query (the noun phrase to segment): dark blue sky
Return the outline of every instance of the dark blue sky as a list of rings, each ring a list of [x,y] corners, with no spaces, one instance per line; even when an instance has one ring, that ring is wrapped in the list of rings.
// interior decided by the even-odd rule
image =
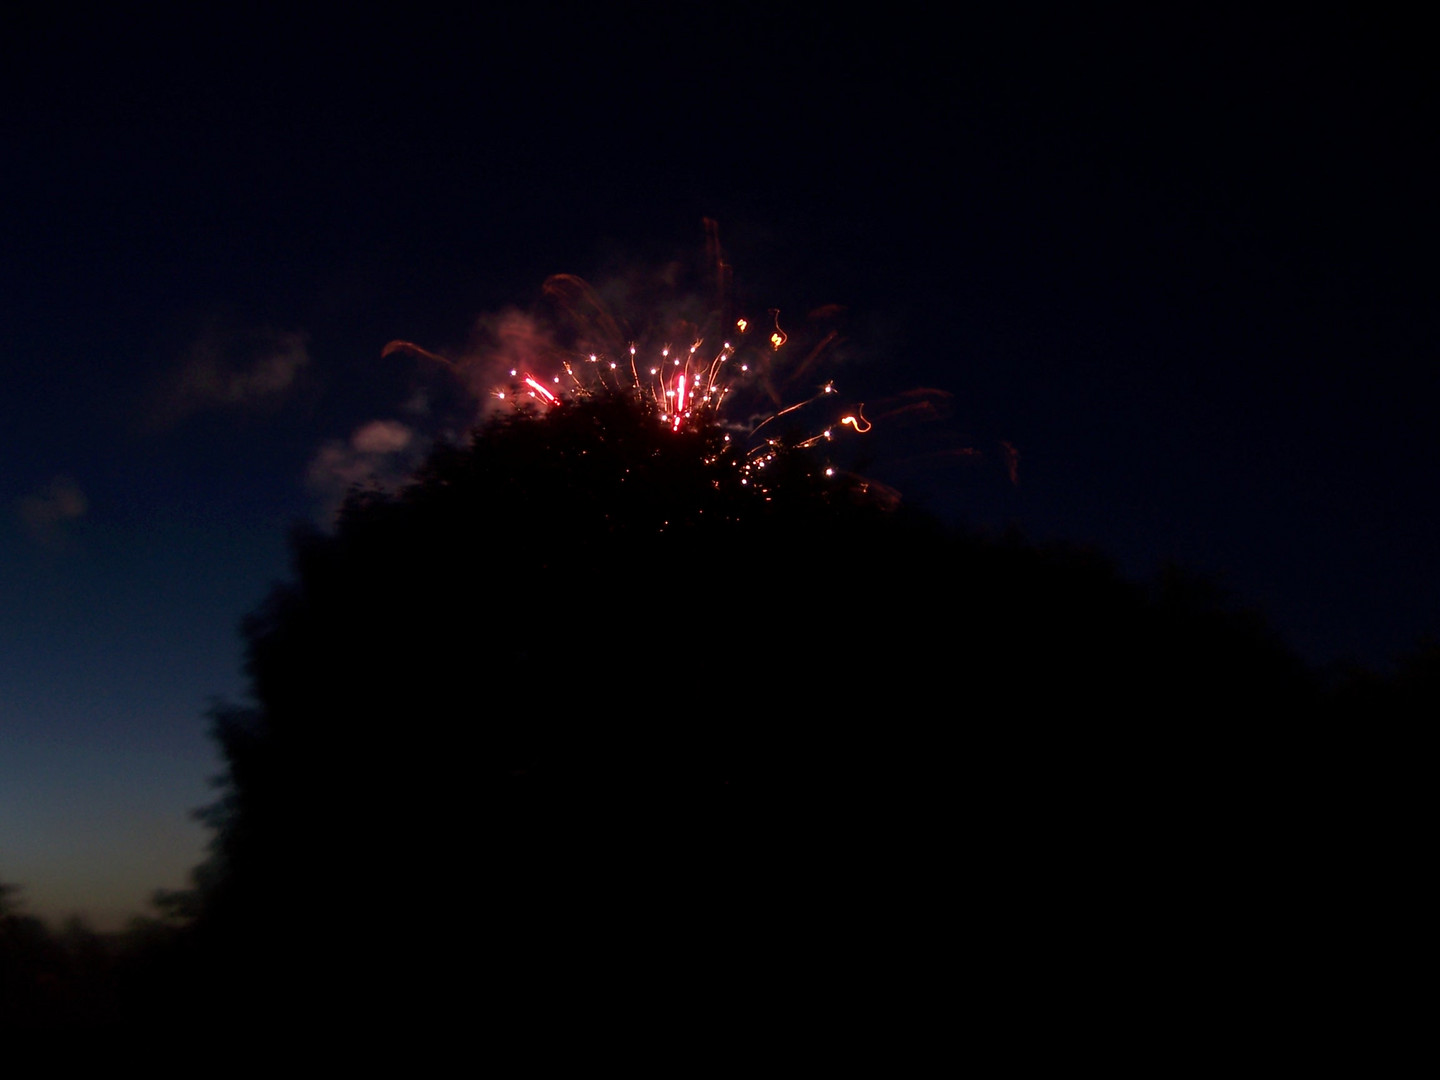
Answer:
[[[182,18],[7,12],[0,38],[0,321],[5,347],[0,522],[0,878],[26,885],[35,911],[80,911],[111,926],[159,886],[180,886],[205,837],[184,813],[205,801],[217,761],[204,732],[207,701],[244,693],[237,622],[285,572],[288,528],[322,514],[330,483],[368,462],[362,432],[380,419],[430,432],[412,407],[422,372],[379,353],[395,337],[458,356],[484,314],[534,306],[548,274],[634,281],[702,248],[701,217],[717,218],[742,292],[789,315],[831,302],[848,308],[847,343],[834,379],[859,401],[926,387],[951,395],[945,420],[875,433],[872,473],[949,519],[1096,545],[1138,577],[1170,558],[1214,576],[1312,662],[1386,659],[1440,628],[1436,327],[1435,76],[1417,29],[1333,5],[1298,21],[1051,13],[957,24],[936,14],[802,16],[748,4],[640,12],[613,5],[577,13],[539,3],[504,14],[205,13]],[[1018,488],[1003,480],[1002,441],[1020,452]]]

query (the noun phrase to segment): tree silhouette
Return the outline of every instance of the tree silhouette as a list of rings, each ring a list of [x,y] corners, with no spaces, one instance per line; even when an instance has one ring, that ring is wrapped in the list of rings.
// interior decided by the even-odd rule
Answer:
[[[602,396],[492,421],[464,448],[439,448],[412,485],[395,495],[358,492],[331,533],[296,536],[294,575],[244,624],[253,702],[215,714],[228,772],[222,800],[208,812],[217,837],[199,894],[200,926],[239,1006],[257,1001],[299,1017],[319,992],[361,1015],[429,1022],[475,1006],[455,989],[455,973],[482,985],[490,1011],[519,1030],[546,1017],[609,1014],[629,986],[686,986],[712,1009],[742,993],[775,1009],[787,979],[835,997],[945,945],[962,894],[970,926],[1025,927],[1023,950],[1074,947],[1074,922],[1114,917],[1099,899],[1120,881],[1166,882],[1182,872],[1176,852],[1211,860],[1261,802],[1285,718],[1310,701],[1304,670],[1258,628],[1173,582],[1150,595],[1091,553],[949,534],[932,520],[870,500],[863,479],[827,477],[818,460],[777,440],[760,468],[716,427],[674,431],[628,398]],[[650,992],[643,1009],[673,1012],[684,995]]]

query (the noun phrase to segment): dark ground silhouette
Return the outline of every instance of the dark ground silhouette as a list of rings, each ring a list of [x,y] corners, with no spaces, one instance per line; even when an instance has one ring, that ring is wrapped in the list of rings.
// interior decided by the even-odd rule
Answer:
[[[748,476],[718,428],[673,432],[625,398],[602,397],[492,422],[467,449],[443,448],[401,494],[356,493],[332,534],[297,535],[294,573],[245,624],[253,702],[214,715],[227,766],[222,800],[206,811],[215,846],[190,892],[163,898],[175,929],[149,923],[103,963],[75,930],[68,945],[14,912],[4,913],[5,1011],[22,1026],[182,1024],[254,1032],[482,1032],[497,1047],[584,1048],[665,1031],[733,1043],[774,1031],[894,1057],[923,1033],[960,1022],[1004,1040],[1040,1023],[1062,1044],[1104,1043],[1118,1024],[1161,1038],[1185,1039],[1199,1007],[1223,992],[1231,1034],[1261,1022],[1263,987],[1311,971],[1317,909],[1295,901],[1332,845],[1348,843],[1334,772],[1359,724],[1403,726],[1435,703],[1435,653],[1418,654],[1393,678],[1354,672],[1323,684],[1248,614],[1176,568],[1148,587],[1127,583],[1096,553],[948,532],[926,517],[875,503],[859,477],[827,478],[809,453],[786,450]]]

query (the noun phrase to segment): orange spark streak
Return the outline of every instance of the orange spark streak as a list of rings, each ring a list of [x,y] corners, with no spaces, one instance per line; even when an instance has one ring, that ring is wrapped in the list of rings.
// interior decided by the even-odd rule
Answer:
[[[726,342],[710,366],[707,381],[713,389],[717,373],[720,367],[728,358],[732,350],[729,342]]]
[[[771,415],[751,430],[751,435],[753,435],[764,426],[774,420],[796,410],[804,407],[812,403],[821,397],[835,392],[833,383],[828,383],[817,393],[809,398],[787,407]]]
[[[452,368],[458,367],[451,361],[408,341],[395,340],[388,343],[382,350],[381,357],[386,358],[397,352],[407,352],[431,360],[438,362]]]

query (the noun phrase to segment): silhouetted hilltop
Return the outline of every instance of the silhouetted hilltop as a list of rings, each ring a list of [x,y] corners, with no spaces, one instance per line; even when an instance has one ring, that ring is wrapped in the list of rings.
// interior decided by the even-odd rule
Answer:
[[[914,934],[965,889],[1004,866],[1021,881],[1067,871],[1099,887],[1138,875],[1170,873],[1180,858],[1214,859],[1216,836],[1243,837],[1242,817],[1264,811],[1281,750],[1317,699],[1306,671],[1251,618],[1212,604],[1178,574],[1149,590],[1125,582],[1096,554],[950,534],[932,520],[870,500],[863,478],[828,476],[813,456],[776,445],[760,469],[715,428],[674,431],[628,400],[608,396],[493,422],[466,449],[440,448],[414,484],[398,494],[357,493],[333,533],[297,537],[295,573],[246,624],[254,705],[220,714],[217,727],[230,769],[203,922],[251,978],[284,962],[364,1008],[430,1008],[396,987],[430,985],[433,964],[493,965],[523,998],[564,969],[603,1001],[609,971],[669,962],[692,974],[720,964],[714,987],[758,980],[787,940],[823,969],[822,930],[880,919]],[[411,911],[403,930],[375,917],[377,902]]]
[[[704,1032],[717,1015],[751,1033],[791,1011],[865,1022],[872,1037],[935,1005],[930,977],[963,969],[989,991],[978,1012],[1004,1027],[1032,972],[1045,971],[1071,1025],[1089,1008],[1086,980],[1123,975],[1125,1007],[1149,1025],[1177,1022],[1142,989],[1182,969],[1192,989],[1220,977],[1268,933],[1268,955],[1305,967],[1293,927],[1274,920],[1319,851],[1309,826],[1327,820],[1314,766],[1356,708],[1424,680],[1350,681],[1329,696],[1254,615],[1224,605],[1204,582],[1172,569],[1149,587],[1127,582],[1097,553],[950,532],[931,519],[871,498],[862,477],[828,476],[819,460],[782,442],[747,456],[718,427],[676,431],[631,401],[605,396],[493,421],[464,448],[439,448],[414,483],[399,493],[356,492],[332,532],[297,534],[294,573],[244,625],[253,700],[214,715],[227,766],[222,800],[207,811],[216,842],[191,891],[166,901],[193,924],[145,984],[185,1022],[306,1033],[317,1001],[354,1027],[460,1030],[478,1010],[505,1046],[584,1026],[623,1040],[642,1021]]]

